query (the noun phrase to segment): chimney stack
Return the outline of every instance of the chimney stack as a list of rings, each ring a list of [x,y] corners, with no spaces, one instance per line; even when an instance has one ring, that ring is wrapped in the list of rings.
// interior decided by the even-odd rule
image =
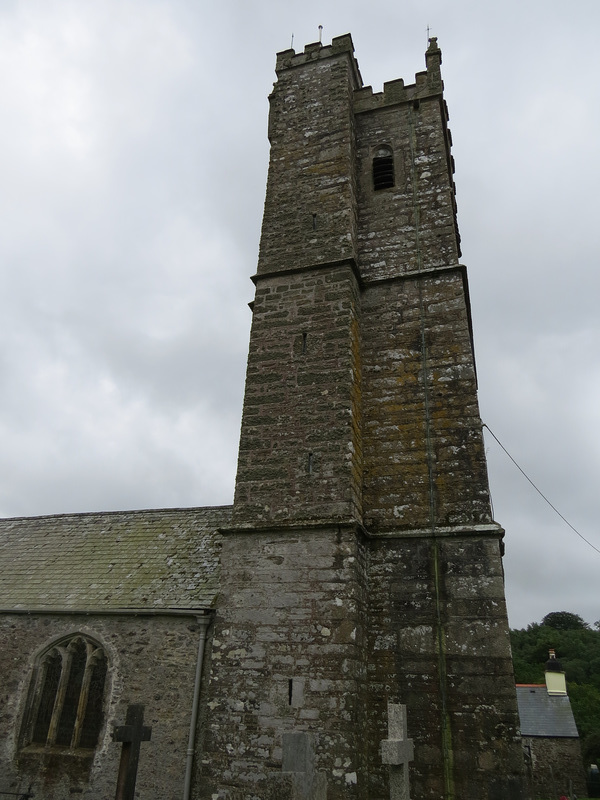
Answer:
[[[563,695],[567,696],[565,673],[560,662],[556,657],[555,650],[550,648],[549,653],[549,657],[545,667],[545,678],[548,695],[554,696]]]

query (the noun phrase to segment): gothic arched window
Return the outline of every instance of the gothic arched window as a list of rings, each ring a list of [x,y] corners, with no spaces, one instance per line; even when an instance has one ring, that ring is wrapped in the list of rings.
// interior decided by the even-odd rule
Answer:
[[[107,666],[107,658],[101,646],[90,638],[81,634],[77,634],[56,642],[44,651],[38,658],[33,678],[28,717],[25,732],[24,745],[32,744],[73,748],[94,748],[97,743],[102,723],[102,709]]]
[[[373,185],[374,190],[378,190],[393,187],[395,182],[393,151],[388,145],[382,145],[375,150],[372,163]]]

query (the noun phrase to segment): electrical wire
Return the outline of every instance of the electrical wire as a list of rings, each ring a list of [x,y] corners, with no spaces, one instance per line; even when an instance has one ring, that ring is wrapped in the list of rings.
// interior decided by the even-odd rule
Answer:
[[[487,429],[491,435],[512,462],[536,491],[553,510],[566,524],[574,533],[600,555],[600,549],[582,535],[561,513],[542,492],[516,461],[500,441],[487,424],[483,423],[483,427]]]

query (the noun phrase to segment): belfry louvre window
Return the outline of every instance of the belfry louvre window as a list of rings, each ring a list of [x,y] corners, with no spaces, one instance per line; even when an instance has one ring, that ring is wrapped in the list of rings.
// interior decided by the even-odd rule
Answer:
[[[39,657],[34,674],[28,719],[24,744],[33,744],[74,748],[95,748],[102,723],[102,709],[107,667],[107,660],[103,649],[89,637],[78,634],[53,644]]]
[[[393,152],[391,148],[387,146],[380,146],[375,152],[372,165],[373,183],[373,187],[375,191],[387,188],[393,187],[395,182]]]

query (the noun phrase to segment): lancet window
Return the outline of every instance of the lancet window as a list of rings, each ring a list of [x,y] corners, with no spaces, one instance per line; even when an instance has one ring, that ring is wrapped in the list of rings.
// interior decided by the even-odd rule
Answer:
[[[107,669],[107,658],[101,646],[90,638],[81,634],[76,634],[53,644],[39,657],[34,674],[30,699],[30,711],[25,733],[25,744],[79,748],[94,748],[97,744],[102,722],[102,711]]]

